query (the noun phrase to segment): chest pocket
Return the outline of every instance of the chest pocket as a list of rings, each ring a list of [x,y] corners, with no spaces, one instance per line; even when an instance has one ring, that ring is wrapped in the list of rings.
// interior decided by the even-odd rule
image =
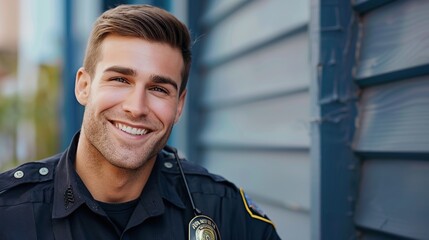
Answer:
[[[33,206],[30,202],[29,203],[11,206],[0,206],[0,214],[1,218],[0,231],[0,239],[9,240],[22,240],[20,239],[36,240],[38,239],[37,234],[34,216]],[[42,238],[48,240],[53,238]]]

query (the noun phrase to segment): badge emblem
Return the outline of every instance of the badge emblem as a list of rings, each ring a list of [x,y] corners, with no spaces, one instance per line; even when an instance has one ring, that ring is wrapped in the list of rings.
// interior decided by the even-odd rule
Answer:
[[[207,216],[203,215],[196,215],[189,223],[189,239],[192,240],[220,240],[220,234],[218,229],[214,221]]]

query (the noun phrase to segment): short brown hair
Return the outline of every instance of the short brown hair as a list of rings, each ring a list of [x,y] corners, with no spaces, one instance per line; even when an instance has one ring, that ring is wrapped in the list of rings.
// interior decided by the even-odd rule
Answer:
[[[148,5],[120,5],[103,13],[96,21],[92,30],[87,47],[84,60],[84,69],[93,77],[96,65],[100,57],[100,49],[102,42],[108,34],[117,34],[123,36],[128,36],[141,38],[150,41],[165,43],[174,48],[181,50],[184,63],[184,68],[182,71],[182,82],[180,88],[180,94],[186,88],[191,64],[191,39],[188,28],[180,21],[170,13],[162,9]]]

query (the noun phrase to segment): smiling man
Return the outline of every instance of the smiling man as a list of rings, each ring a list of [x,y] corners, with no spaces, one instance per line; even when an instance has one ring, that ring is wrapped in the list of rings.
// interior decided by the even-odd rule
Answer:
[[[83,66],[76,74],[75,94],[78,102],[85,107],[82,126],[65,152],[40,161],[25,164],[0,175],[0,239],[184,239],[210,240],[221,239],[279,239],[273,224],[251,201],[244,192],[223,178],[178,157],[175,149],[165,146],[174,124],[180,119],[186,96],[186,86],[191,62],[190,37],[187,27],[166,11],[146,5],[122,5],[103,13],[96,22],[89,40]]]
[[[138,38],[113,34],[105,37],[100,47],[100,60],[93,71],[82,68],[78,70],[75,90],[78,101],[85,106],[85,111],[81,133],[79,139],[76,158],[76,170],[95,199],[107,202],[129,201],[135,199],[139,196],[156,160],[157,155],[165,145],[175,122],[179,119],[183,107],[186,94],[186,90],[180,90],[181,81],[181,73],[184,68],[181,51],[165,43],[153,42]],[[94,174],[100,177],[94,179]]]

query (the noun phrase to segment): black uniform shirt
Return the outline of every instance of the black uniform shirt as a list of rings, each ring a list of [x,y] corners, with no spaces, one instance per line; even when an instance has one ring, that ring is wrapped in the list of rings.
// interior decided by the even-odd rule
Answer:
[[[41,161],[24,164],[0,175],[0,240],[62,239],[76,239],[80,240],[91,239],[115,240],[120,239],[188,239],[188,223],[194,216],[190,202],[174,157],[166,152],[162,152],[158,155],[155,165],[125,229],[121,230],[109,218],[98,202],[93,198],[74,170],[74,164],[78,138],[77,133],[70,146],[65,152]],[[246,200],[245,194],[231,183],[219,176],[208,173],[205,169],[184,160],[182,164],[196,207],[216,223],[223,240],[234,239],[279,239],[274,227],[270,220],[265,216],[258,213]]]

